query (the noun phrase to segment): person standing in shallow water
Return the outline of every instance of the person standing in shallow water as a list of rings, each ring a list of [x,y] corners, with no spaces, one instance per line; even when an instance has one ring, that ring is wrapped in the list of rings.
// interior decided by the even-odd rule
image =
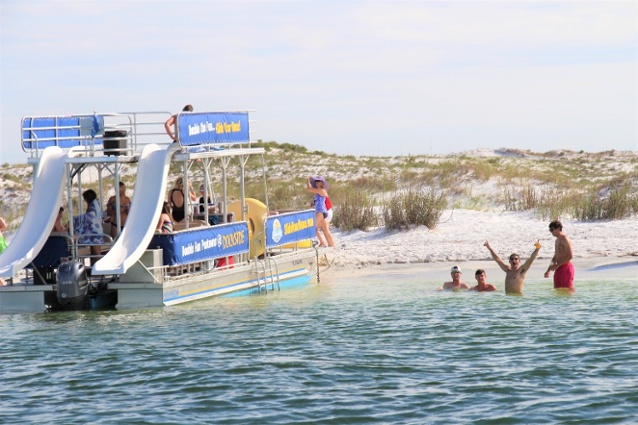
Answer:
[[[534,244],[535,249],[529,259],[521,266],[520,263],[520,257],[517,253],[512,253],[509,258],[509,265],[505,264],[503,260],[494,252],[488,241],[485,241],[484,245],[490,252],[493,259],[506,274],[505,283],[505,293],[522,294],[523,285],[526,274],[536,257],[541,247],[539,240]]]
[[[466,290],[470,287],[465,283],[461,281],[462,272],[461,268],[457,266],[452,266],[450,274],[451,272],[452,281],[443,283],[443,286],[438,288],[437,291],[448,290],[455,291],[462,290]]]
[[[478,269],[475,273],[475,278],[477,282],[477,285],[470,288],[469,290],[473,291],[482,292],[496,291],[498,289],[494,285],[486,282],[486,272],[482,269]]]
[[[326,200],[328,196],[327,190],[329,186],[324,177],[319,176],[317,177],[308,177],[307,182],[307,190],[315,194],[314,199],[314,203],[316,223],[316,235],[320,242],[320,246],[325,247],[325,246],[334,247],[334,242],[329,227],[329,222],[326,220],[328,216],[328,210],[326,206]],[[325,242],[321,234],[322,231],[325,238]]]
[[[562,288],[567,289],[573,289],[573,282],[575,274],[574,266],[571,262],[573,255],[572,245],[571,241],[563,231],[563,227],[560,220],[554,220],[549,225],[549,230],[556,239],[555,244],[555,253],[547,270],[544,275],[545,278],[549,278],[552,270],[554,273],[554,289]]]

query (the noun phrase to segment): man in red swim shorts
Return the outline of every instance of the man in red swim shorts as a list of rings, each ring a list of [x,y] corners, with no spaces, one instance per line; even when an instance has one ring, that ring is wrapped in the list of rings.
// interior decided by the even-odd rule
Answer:
[[[563,227],[560,220],[554,220],[549,225],[549,230],[556,239],[555,246],[555,253],[544,276],[548,278],[552,269],[554,272],[554,288],[564,288],[573,289],[573,282],[575,274],[573,264],[570,262],[573,257],[572,244],[569,238],[562,231]]]

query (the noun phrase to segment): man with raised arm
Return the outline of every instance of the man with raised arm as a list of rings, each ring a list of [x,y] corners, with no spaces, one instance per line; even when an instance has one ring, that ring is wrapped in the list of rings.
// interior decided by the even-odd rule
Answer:
[[[556,239],[555,244],[555,253],[545,274],[545,278],[549,278],[551,271],[554,271],[554,289],[564,288],[573,290],[573,282],[575,274],[574,268],[572,263],[573,253],[571,240],[563,232],[563,227],[560,220],[554,220],[549,225],[549,230]]]
[[[505,284],[505,293],[522,294],[523,285],[526,274],[536,257],[541,247],[539,240],[534,244],[535,249],[528,260],[521,266],[520,263],[520,257],[517,253],[512,253],[509,258],[509,265],[504,262],[493,250],[488,241],[483,244],[489,250],[492,257],[503,271],[506,273]]]

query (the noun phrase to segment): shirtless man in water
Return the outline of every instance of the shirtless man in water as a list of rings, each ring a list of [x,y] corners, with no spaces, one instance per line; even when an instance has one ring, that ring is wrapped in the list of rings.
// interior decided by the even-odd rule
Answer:
[[[573,265],[570,260],[573,258],[572,244],[570,239],[562,232],[563,226],[559,220],[554,220],[549,225],[549,230],[556,239],[555,244],[555,253],[544,276],[546,278],[550,278],[550,272],[554,270],[554,289],[560,288],[573,289],[573,282],[575,273]]]
[[[449,290],[456,291],[464,289],[469,289],[469,286],[465,283],[461,281],[461,276],[462,272],[460,267],[456,266],[452,266],[451,272],[452,282],[445,282],[442,287],[440,287],[436,290],[440,291],[445,290]]]
[[[496,291],[497,289],[493,284],[487,283],[486,278],[486,273],[484,269],[478,269],[475,273],[475,278],[477,282],[477,285],[470,288],[469,291],[485,292]]]
[[[503,260],[497,255],[491,247],[488,241],[483,244],[490,252],[492,257],[506,274],[505,283],[505,293],[522,294],[523,285],[526,273],[530,268],[538,253],[541,247],[539,240],[534,244],[535,250],[527,261],[520,267],[520,256],[514,253],[509,256],[509,265],[505,264]]]

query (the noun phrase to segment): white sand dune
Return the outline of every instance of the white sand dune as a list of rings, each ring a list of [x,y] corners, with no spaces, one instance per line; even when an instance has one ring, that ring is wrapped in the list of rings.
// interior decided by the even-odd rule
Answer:
[[[505,212],[501,213],[466,210],[445,211],[438,226],[433,231],[422,226],[406,231],[386,232],[383,227],[368,232],[354,231],[346,233],[334,230],[336,249],[325,248],[334,268],[362,268],[393,264],[446,264],[492,260],[488,251],[483,245],[486,239],[503,259],[514,251],[526,259],[534,250],[534,241],[540,240],[542,247],[536,262],[546,267],[554,252],[554,239],[548,231],[548,221],[541,221],[529,212]],[[638,222],[634,219],[587,222],[563,220],[564,231],[573,241],[574,259],[581,259],[586,264],[598,264],[600,259],[608,259],[607,263],[625,262],[638,259]]]

